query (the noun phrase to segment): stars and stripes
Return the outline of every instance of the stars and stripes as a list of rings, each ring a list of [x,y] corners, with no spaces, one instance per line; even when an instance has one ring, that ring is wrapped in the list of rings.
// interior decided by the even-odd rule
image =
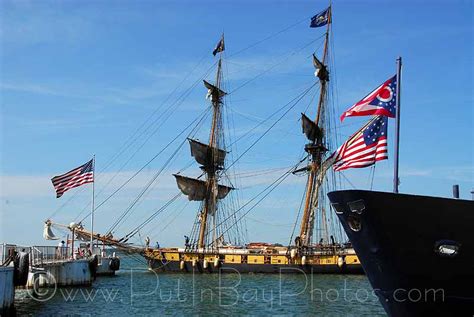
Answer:
[[[61,197],[67,190],[80,186],[85,184],[94,182],[94,161],[92,158],[89,162],[66,173],[58,176],[53,177],[51,180],[56,191],[57,198]]]
[[[361,100],[352,106],[340,116],[341,121],[343,121],[345,117],[354,116],[381,115],[389,117],[395,117],[396,109],[395,110],[396,100],[396,93],[397,77],[395,75],[374,90]]]
[[[332,154],[334,170],[339,171],[351,168],[361,168],[373,165],[377,161],[388,159],[387,146],[387,128],[388,118],[385,116],[377,116],[372,119],[363,127],[350,138],[344,144],[340,146],[338,150]]]

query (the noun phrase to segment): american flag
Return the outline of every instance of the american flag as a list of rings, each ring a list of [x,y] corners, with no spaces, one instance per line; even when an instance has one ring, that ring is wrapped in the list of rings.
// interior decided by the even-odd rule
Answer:
[[[354,116],[381,115],[391,117],[395,117],[396,92],[397,78],[395,75],[374,90],[361,100],[352,106],[340,116],[340,120],[343,121],[345,117]]]
[[[61,197],[67,190],[80,186],[85,184],[94,182],[94,160],[90,160],[89,162],[66,173],[58,176],[56,176],[51,179],[57,195],[57,198]]]
[[[388,159],[387,148],[387,128],[388,118],[385,116],[377,116],[372,119],[342,145],[339,148],[332,156],[334,160],[333,165],[334,170],[338,171],[350,168],[360,168],[373,165],[376,161]]]

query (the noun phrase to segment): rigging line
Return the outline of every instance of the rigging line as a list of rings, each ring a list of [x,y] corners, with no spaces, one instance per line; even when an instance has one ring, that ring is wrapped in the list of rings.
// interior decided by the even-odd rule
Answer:
[[[285,107],[293,102],[295,103],[290,107],[274,122],[273,122],[271,126],[265,130],[263,134],[256,139],[244,152],[225,169],[226,171],[231,167],[238,161],[251,149],[268,133],[271,129],[287,115],[304,97],[317,83],[313,83],[310,87],[303,92],[299,97],[296,97],[286,104]]]
[[[147,118],[132,135],[128,140],[124,143],[122,151],[120,151],[114,159],[118,158],[122,153],[142,135],[156,122],[156,120],[148,124],[148,123],[168,101],[171,97],[182,85],[201,64],[208,54],[206,53],[198,62],[192,69],[178,84],[173,90],[165,99]],[[149,125],[140,134],[135,137],[136,134],[147,124]],[[215,66],[215,62],[205,73],[206,74]],[[104,170],[114,162],[110,162],[107,166],[102,169]],[[197,82],[201,80],[205,75],[197,79]],[[181,98],[183,94],[181,94],[177,100]],[[192,87],[195,85],[193,83]],[[128,142],[129,144],[125,146]]]
[[[342,171],[339,171],[339,175],[341,175],[352,187],[353,188],[355,189],[356,188],[352,182],[346,177]]]
[[[52,218],[70,202],[77,196],[80,191],[82,193],[85,189],[85,187],[82,187],[81,190],[76,191],[74,194],[74,195],[71,196],[58,208],[43,222],[45,222],[50,219]]]
[[[249,219],[255,222],[261,223],[267,225],[281,227],[288,227],[293,225],[292,223],[288,223],[282,224],[267,222],[263,220],[260,220],[260,219],[247,216],[247,219]]]
[[[193,68],[179,83],[167,97],[147,118],[127,139],[119,148],[116,154],[113,155],[108,161],[104,167],[100,169],[99,173],[104,172],[107,168],[111,166],[113,162],[125,152],[136,140],[148,130],[151,125],[153,125],[156,120],[147,127],[141,134],[137,135],[138,133],[166,103],[177,90],[190,76],[201,64],[206,57],[208,53],[206,53],[198,62]],[[76,191],[73,195],[48,217],[48,220],[54,216],[69,203],[81,193],[85,190],[83,187],[80,191]],[[205,75],[199,78],[196,82],[198,82],[207,75],[210,70],[214,67],[216,63],[214,63],[207,71],[206,69]],[[98,194],[100,194],[107,185],[110,184],[110,180],[104,187]],[[193,84],[192,89],[196,86]],[[178,100],[182,97],[180,96],[177,100]],[[112,179],[116,176],[114,175]],[[84,207],[87,208],[88,206]]]
[[[169,110],[174,106],[179,107],[184,101],[190,93],[197,85],[201,79],[205,77],[215,64],[206,71],[205,75],[194,82],[192,86],[185,91],[164,111],[166,117],[159,117],[154,120],[135,140],[136,140],[143,135],[160,119],[162,119],[162,121],[145,139],[142,143],[119,169],[101,190],[98,194],[99,195],[124,168],[135,156],[146,144],[151,138],[163,125],[171,116],[173,112]]]
[[[252,78],[246,81],[230,92],[228,93],[231,94],[242,88],[251,82],[262,76],[272,70],[286,61],[291,57],[293,56],[307,47],[315,42],[321,38],[319,37],[313,40],[312,40],[300,48],[291,52],[285,57],[283,58],[279,61],[263,71]]]
[[[268,192],[264,194],[262,198],[260,199],[237,219],[238,222],[242,219],[259,204],[277,187],[290,175],[292,174],[292,173],[291,169],[281,176],[275,181],[256,196],[251,200],[243,206],[236,211],[237,212],[241,210],[247,205],[267,190],[268,190]],[[220,234],[224,234],[237,223],[235,222],[228,227],[229,228],[225,230]],[[221,222],[218,226],[219,226],[223,223],[229,219],[225,219],[225,220]]]
[[[186,143],[186,139],[181,142],[181,143],[175,151],[162,167],[153,177],[134,200],[130,205],[116,221],[113,226],[109,229],[109,232],[112,232],[114,230],[130,216],[131,212],[134,207],[146,193],[156,180],[162,173],[165,169],[171,162],[176,155],[184,144]]]
[[[264,120],[259,122],[259,123],[245,133],[229,145],[232,146],[237,143],[241,140],[247,136],[255,130],[264,124],[277,114],[288,106],[292,102],[298,98],[296,97],[278,109]]]
[[[289,166],[284,166],[286,167],[282,167],[266,169],[261,170],[251,171],[240,173],[235,174],[233,175],[238,176],[241,178],[245,178],[263,175],[270,174],[278,171],[287,170]]]
[[[312,96],[308,104],[303,112],[304,113],[306,113],[309,108],[313,103],[314,100],[316,96],[319,91],[320,90],[316,90]]]
[[[375,177],[376,164],[374,164],[373,167],[372,179],[371,180],[370,189],[371,191],[373,187],[374,175]]]
[[[148,141],[159,129],[166,121],[171,115],[171,112],[161,123],[145,140],[135,151],[128,159],[119,169],[115,174],[102,189],[99,193],[100,194],[111,182],[124,168],[135,156],[143,147]]]
[[[161,232],[162,232],[168,228],[182,213],[187,207],[189,205],[189,201],[188,200],[180,210],[179,209],[175,216],[169,220],[167,224],[158,231]],[[157,228],[151,228],[148,232],[147,230],[147,235],[149,235]],[[156,236],[151,236],[154,237]]]
[[[168,207],[182,195],[180,191],[179,193],[174,196],[169,200],[162,206],[151,215],[124,237],[124,238],[128,238],[132,237],[136,234],[148,223],[155,217],[162,212]]]
[[[299,217],[300,217],[303,205],[305,198],[305,194],[307,194],[303,191],[302,197],[300,203],[298,210],[297,216],[293,225],[293,228],[292,233],[290,237],[290,240],[288,245],[289,247],[292,243],[293,239],[297,226],[297,225],[299,221]]]
[[[233,213],[234,214],[238,213],[238,212],[244,208],[258,197],[261,195],[282,178],[284,179],[295,170],[296,170],[299,165],[301,162],[300,160],[298,163],[294,165],[288,170],[280,176],[274,181],[269,185],[261,191],[250,200]],[[218,226],[227,221],[232,215],[219,222]]]
[[[282,33],[283,33],[292,28],[311,18],[312,17],[305,17],[305,18],[295,23],[288,26],[283,29],[276,32],[268,36],[263,39],[253,43],[242,49],[228,56],[228,58],[230,58],[243,52],[264,42]]]
[[[123,223],[130,215],[132,210],[140,200],[149,190],[158,177],[160,176],[167,166],[171,163],[174,158],[179,152],[182,147],[186,142],[187,138],[185,138],[179,145],[176,149],[161,168],[148,183],[140,193],[134,200],[130,205],[114,223],[109,230],[110,233]],[[188,138],[193,132],[193,131],[199,129],[202,121],[201,119],[188,134]],[[207,113],[206,111],[203,117],[204,119]]]
[[[107,186],[111,181],[123,168],[131,159],[134,155],[132,155],[129,159],[119,170],[114,176],[113,178],[109,180],[109,181],[105,186]],[[85,212],[90,205],[91,203],[89,202],[82,210],[79,215],[75,218],[75,221]],[[194,161],[195,160],[191,160],[189,164],[183,169],[182,170],[191,166]],[[206,117],[208,112],[207,111],[204,115],[204,119]],[[202,119],[196,126],[200,126],[198,125],[202,123]],[[103,187],[99,194],[104,191],[104,187]],[[188,137],[194,133],[191,132],[188,136]],[[139,149],[134,153],[135,155],[136,153]],[[189,124],[192,125],[192,124],[193,123]],[[156,130],[155,131],[156,133]],[[179,172],[178,173],[179,175]]]
[[[134,200],[130,205],[114,223],[109,230],[110,233],[125,220],[130,214],[130,212],[133,208],[153,184],[178,153],[183,145],[186,143],[187,139],[185,138],[179,145],[169,158],[167,159],[165,163],[157,173],[153,177]],[[192,134],[192,131],[200,126],[200,121],[193,129],[188,135]]]
[[[188,125],[174,138],[163,148],[156,154],[143,166],[135,173],[128,179],[103,201],[96,207],[94,211],[95,211],[99,208],[119,191],[135,177],[149,165],[173,143],[180,137],[196,122],[200,122],[205,118],[207,113],[210,109],[210,106],[203,111],[203,113],[194,120]],[[90,215],[90,213],[80,220],[80,223]]]

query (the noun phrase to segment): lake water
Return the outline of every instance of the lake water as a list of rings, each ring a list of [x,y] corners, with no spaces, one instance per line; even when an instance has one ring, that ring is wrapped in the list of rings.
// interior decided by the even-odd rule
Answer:
[[[147,271],[145,265],[124,257],[121,269],[115,277],[99,277],[92,287],[78,288],[45,289],[45,293],[38,299],[33,299],[26,290],[17,290],[15,303],[18,315],[51,316],[63,316],[132,315],[220,315],[225,314],[244,315],[353,316],[385,316],[384,310],[373,293],[366,276],[334,275],[281,275],[247,274],[243,275],[231,274],[215,275],[189,274],[157,274]]]

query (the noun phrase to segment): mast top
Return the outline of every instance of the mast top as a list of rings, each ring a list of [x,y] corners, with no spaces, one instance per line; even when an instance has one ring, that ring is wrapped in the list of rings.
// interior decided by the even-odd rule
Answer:
[[[223,52],[225,50],[224,33],[222,33],[221,39],[219,41],[213,51],[212,53],[215,57],[216,56],[218,52],[219,53]]]

